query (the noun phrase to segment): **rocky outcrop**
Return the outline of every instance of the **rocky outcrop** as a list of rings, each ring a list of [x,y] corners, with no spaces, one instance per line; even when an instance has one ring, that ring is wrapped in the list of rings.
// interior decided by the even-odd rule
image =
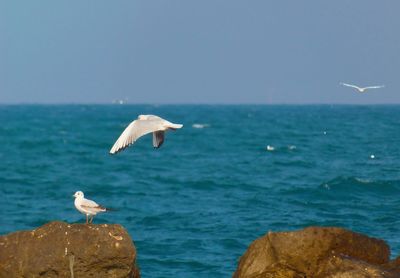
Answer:
[[[69,224],[62,222],[51,222],[32,231],[22,231],[0,236],[0,277],[60,277],[77,278],[81,277],[134,278],[140,277],[139,270],[136,264],[136,251],[131,239],[125,229],[119,225]]]
[[[318,278],[335,278],[400,277],[399,260],[389,261],[390,251],[388,246],[384,241],[340,228],[316,227],[310,227],[299,231],[289,232],[270,232],[252,243],[240,260],[236,271],[232,277],[237,278],[303,278],[307,277]]]

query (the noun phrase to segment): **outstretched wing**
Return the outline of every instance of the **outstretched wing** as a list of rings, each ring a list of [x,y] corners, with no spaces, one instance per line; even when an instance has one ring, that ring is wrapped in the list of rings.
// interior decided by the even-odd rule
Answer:
[[[153,147],[155,148],[159,148],[163,144],[165,136],[165,132],[163,131],[155,131],[157,132],[153,132]]]
[[[377,89],[385,87],[383,86],[385,85],[381,85],[377,86],[370,86],[363,88],[366,89]]]
[[[166,128],[162,121],[163,120],[154,119],[150,120],[136,120],[129,124],[127,128],[123,132],[110,150],[110,154],[114,154],[118,152],[123,150],[136,141],[140,137],[149,133],[158,131],[167,129]]]
[[[354,88],[360,90],[361,88],[355,85],[344,83],[340,83],[341,85]]]

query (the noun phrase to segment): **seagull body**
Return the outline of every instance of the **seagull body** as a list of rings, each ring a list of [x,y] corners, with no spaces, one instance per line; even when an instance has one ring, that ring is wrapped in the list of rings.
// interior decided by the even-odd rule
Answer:
[[[153,115],[139,115],[137,119],[130,123],[123,132],[110,150],[110,154],[114,154],[118,152],[123,150],[135,142],[140,137],[149,133],[153,133],[153,147],[158,148],[162,145],[164,141],[165,133],[168,130],[175,130],[180,128],[184,125],[180,124],[174,124],[157,116]]]
[[[86,215],[86,224],[91,223],[92,223],[93,219],[94,216],[98,213],[107,211],[107,208],[101,206],[95,202],[84,198],[84,194],[82,191],[78,191],[72,196],[76,198],[75,199],[74,204],[77,210],[81,213]]]
[[[341,85],[357,89],[359,93],[364,93],[366,90],[371,89],[377,89],[382,88],[385,86],[383,85],[376,86],[360,87],[355,85],[344,83],[340,83]]]

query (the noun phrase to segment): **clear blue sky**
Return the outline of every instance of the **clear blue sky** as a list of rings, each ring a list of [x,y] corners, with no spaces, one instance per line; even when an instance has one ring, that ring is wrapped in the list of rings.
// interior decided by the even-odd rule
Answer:
[[[0,103],[110,103],[113,99],[128,98],[130,103],[376,103],[400,103],[400,0],[346,0],[324,1],[253,0],[249,1],[223,0],[140,0],[113,1],[107,0],[77,1],[49,0],[32,1],[0,0]],[[361,95],[338,85],[342,81],[365,85],[385,84],[386,88]]]

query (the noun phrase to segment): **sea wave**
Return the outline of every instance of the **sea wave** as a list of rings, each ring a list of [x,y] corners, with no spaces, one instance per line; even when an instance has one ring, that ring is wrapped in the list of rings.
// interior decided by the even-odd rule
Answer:
[[[193,128],[200,129],[205,128],[211,126],[208,124],[204,124],[196,123],[192,125]]]
[[[376,180],[367,178],[363,178],[350,176],[338,176],[338,177],[323,183],[319,186],[323,189],[348,192],[351,193],[353,192],[364,193],[372,192],[380,194],[385,194],[400,193],[400,180]]]

